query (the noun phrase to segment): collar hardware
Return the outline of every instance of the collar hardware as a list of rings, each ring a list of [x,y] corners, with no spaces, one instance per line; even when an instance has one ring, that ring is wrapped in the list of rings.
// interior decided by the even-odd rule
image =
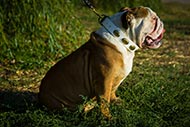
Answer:
[[[116,38],[116,40],[123,44],[128,51],[133,52],[134,52],[140,48],[130,39],[130,38],[126,36],[124,32],[113,23],[108,16],[105,16],[100,22],[100,23],[109,33],[110,34],[114,37]]]
[[[128,37],[127,37],[125,33],[112,22],[108,16],[99,14],[94,7],[90,2],[89,0],[83,0],[86,5],[99,17],[98,21],[111,36],[107,35],[108,38],[108,36],[110,37],[112,36],[115,40],[124,45],[124,46],[127,50],[131,52],[135,52],[135,51],[140,48]]]

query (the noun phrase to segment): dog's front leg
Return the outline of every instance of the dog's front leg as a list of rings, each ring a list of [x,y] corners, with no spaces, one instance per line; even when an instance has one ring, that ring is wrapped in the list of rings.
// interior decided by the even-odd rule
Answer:
[[[97,104],[97,102],[99,102],[100,108],[103,115],[109,119],[111,118],[111,115],[109,110],[110,96],[111,98],[112,83],[110,82],[105,82],[105,84],[102,92],[102,87],[97,87],[97,95],[84,105],[84,112],[87,112],[93,109]]]
[[[112,88],[110,100],[111,102],[112,103],[120,105],[122,103],[122,99],[121,98],[116,96],[116,91],[120,84],[120,82],[116,82],[113,86]]]
[[[105,80],[104,85],[104,90],[102,96],[100,93],[100,106],[102,114],[109,119],[111,118],[111,115],[109,110],[109,106],[111,95],[112,88],[113,84],[112,80],[109,78],[108,79],[110,80]]]

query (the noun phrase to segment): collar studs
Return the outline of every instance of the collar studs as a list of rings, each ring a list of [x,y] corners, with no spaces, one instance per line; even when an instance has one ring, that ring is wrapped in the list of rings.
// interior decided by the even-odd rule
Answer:
[[[127,45],[129,44],[129,43],[126,38],[122,38],[122,42]]]
[[[113,33],[116,37],[119,37],[120,35],[118,30],[114,30]]]
[[[129,52],[133,52],[137,50],[139,47],[127,36],[125,32],[124,32],[119,28],[111,21],[110,17],[106,17],[102,20],[100,21],[102,22],[100,22],[103,27],[105,30],[105,32],[109,35],[110,33],[110,36],[106,38],[109,40],[112,40],[110,39],[111,37],[114,41],[115,42],[110,42],[117,46],[118,45],[122,44]],[[115,44],[119,42],[121,44]]]
[[[134,51],[136,47],[132,45],[131,46],[130,44],[129,49],[133,51],[133,49]]]

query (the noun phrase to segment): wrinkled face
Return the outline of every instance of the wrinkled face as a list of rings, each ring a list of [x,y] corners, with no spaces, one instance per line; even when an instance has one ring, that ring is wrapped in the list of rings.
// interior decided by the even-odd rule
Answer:
[[[165,31],[164,26],[162,21],[160,21],[160,18],[156,15],[157,14],[150,9],[148,8],[144,8],[147,9],[148,13],[146,17],[142,18],[139,22],[143,22],[143,26],[140,30],[143,32],[142,35],[139,39],[139,46],[141,47],[156,48],[160,47],[161,43],[161,39],[163,38],[163,34]],[[138,28],[137,29],[138,31]]]
[[[123,8],[121,11],[122,15],[121,16],[121,22],[122,26],[126,31],[126,33],[130,35],[131,40],[132,40],[137,43],[140,48],[146,48],[144,47],[151,48],[158,48],[161,44],[161,39],[163,38],[163,34],[165,31],[163,23],[160,19],[156,14],[156,13],[151,10],[150,8],[146,7],[139,7],[135,8]]]

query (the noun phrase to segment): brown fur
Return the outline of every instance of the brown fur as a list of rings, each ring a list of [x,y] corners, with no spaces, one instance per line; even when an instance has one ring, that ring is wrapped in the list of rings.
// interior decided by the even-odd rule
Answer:
[[[84,106],[84,111],[88,111],[94,107],[97,102],[100,104],[101,111],[106,117],[110,118],[109,107],[107,103],[113,102],[119,100],[115,93],[118,87],[123,80],[128,74],[131,70],[132,66],[133,53],[127,54],[130,52],[121,52],[123,51],[117,44],[109,42],[101,36],[101,29],[99,30],[100,34],[92,33],[89,41],[65,58],[60,61],[51,68],[47,73],[43,79],[41,83],[39,95],[39,101],[50,109],[59,109],[63,107],[67,107],[72,110],[76,108],[78,104],[84,103],[83,97],[88,97],[88,99],[92,99],[93,103],[86,103]],[[131,36],[132,40],[136,40],[140,47],[144,46],[148,43],[144,43],[136,37],[140,38],[144,36],[143,31],[147,29],[148,32],[152,32],[152,30],[149,26],[150,25],[154,28],[151,24],[152,22],[147,21],[148,27],[141,26],[140,32],[135,30],[131,21],[135,18],[137,20],[150,15],[147,14],[151,11],[147,8],[139,7],[137,8],[127,9],[128,10],[123,16],[119,17],[122,20],[123,26],[125,28],[129,27],[130,31],[128,34],[133,33]],[[155,45],[147,45],[150,47],[155,47],[159,44]],[[159,33],[162,37],[163,30]],[[134,31],[137,33],[135,37]],[[126,10],[126,8],[122,9]],[[160,25],[159,27],[164,25]]]
[[[139,7],[133,8],[124,7],[120,9],[120,13],[122,11],[126,11],[127,9],[127,12],[122,15],[121,20],[123,24],[122,24],[125,29],[127,29],[130,25],[130,21],[131,23],[132,19],[136,18],[140,18],[145,17],[148,15],[148,10],[142,7]]]
[[[51,109],[58,109],[64,106],[68,107],[73,110],[77,105],[83,102],[83,100],[81,96],[85,96],[90,98],[94,98],[94,101],[100,101],[101,105],[101,111],[105,116],[109,117],[109,112],[108,108],[105,104],[117,99],[115,92],[120,82],[124,77],[123,66],[123,62],[121,54],[115,49],[115,46],[105,42],[101,37],[94,33],[93,33],[90,40],[77,50],[65,58],[60,61],[51,68],[43,79],[41,83],[39,97],[40,102],[46,106]]]
[[[148,10],[142,7],[136,7],[138,8],[134,8],[130,9],[133,11],[131,11],[132,13],[135,17],[136,18],[142,18],[147,16],[148,14]]]

